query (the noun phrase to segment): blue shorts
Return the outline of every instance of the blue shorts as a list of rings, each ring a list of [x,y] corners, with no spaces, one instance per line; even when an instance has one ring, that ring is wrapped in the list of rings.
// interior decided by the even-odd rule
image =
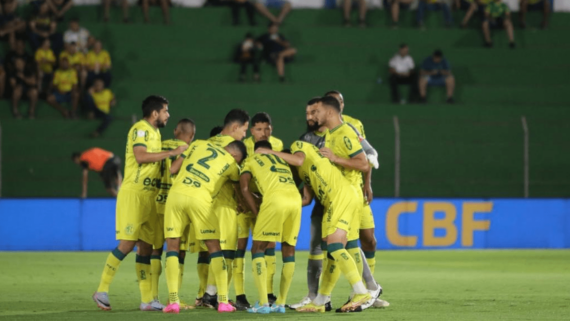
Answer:
[[[56,90],[56,91],[53,92],[54,97],[55,96],[57,103],[61,104],[64,103],[71,103],[72,100],[71,91],[66,93],[61,93]]]
[[[428,85],[431,86],[445,86],[445,82],[446,76],[429,76],[428,79]]]

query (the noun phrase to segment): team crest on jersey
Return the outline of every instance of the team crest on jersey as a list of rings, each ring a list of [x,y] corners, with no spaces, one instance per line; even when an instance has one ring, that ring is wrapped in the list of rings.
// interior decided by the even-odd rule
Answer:
[[[149,133],[147,129],[144,133],[144,137],[145,141],[148,141],[149,139]]]
[[[316,171],[317,169],[318,168],[314,165],[311,166],[311,171]]]
[[[349,138],[345,136],[344,135],[344,140],[345,146],[346,146],[348,150],[352,150],[352,144]]]
[[[303,145],[303,143],[299,141],[297,141],[296,144],[297,148],[302,149]]]
[[[131,224],[129,224],[125,229],[125,234],[128,235],[132,235],[134,232],[134,226]]]
[[[135,141],[137,137],[138,133],[138,130],[135,128],[132,135],[132,140]]]

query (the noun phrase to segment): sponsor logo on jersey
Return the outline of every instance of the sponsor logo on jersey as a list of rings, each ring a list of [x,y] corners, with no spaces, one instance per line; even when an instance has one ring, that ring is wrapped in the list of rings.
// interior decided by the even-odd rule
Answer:
[[[214,234],[215,232],[215,228],[214,230],[206,229],[202,229],[199,231],[203,234]]]
[[[228,168],[229,170],[230,165],[226,163],[226,164],[220,171],[219,173],[218,171],[218,176],[221,176]]]
[[[281,233],[279,232],[263,232],[261,233],[265,236],[280,236]]]
[[[128,235],[132,235],[134,232],[134,226],[131,224],[129,224],[129,226],[128,224],[126,228],[125,226],[125,234]]]

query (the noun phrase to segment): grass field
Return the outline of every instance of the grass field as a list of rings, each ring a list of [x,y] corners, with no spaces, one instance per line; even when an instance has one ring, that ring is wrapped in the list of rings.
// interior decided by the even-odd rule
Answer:
[[[342,315],[332,313],[317,315],[308,315],[289,311],[284,315],[253,315],[241,312],[223,316],[214,311],[205,309],[183,311],[179,316],[137,311],[139,297],[134,270],[134,256],[130,255],[121,266],[112,285],[110,296],[113,312],[99,311],[91,300],[91,294],[96,289],[107,253],[17,252],[0,252],[0,320],[105,320],[136,321],[191,318],[195,320],[222,320],[289,319],[362,318],[377,320],[570,320],[570,250],[506,250],[501,251],[400,251],[378,252],[376,276],[386,290],[382,298],[390,302],[391,306],[385,309],[370,309],[360,314]],[[305,273],[307,252],[297,254],[297,269],[288,302],[295,302],[303,297],[306,291]],[[197,288],[197,278],[195,272],[195,257],[191,256],[187,259],[182,297],[191,302]],[[344,302],[349,291],[347,283],[342,277],[333,295],[333,306],[338,306]],[[257,296],[247,265],[246,288],[252,302]],[[161,283],[162,299],[166,298],[166,285],[163,277]]]

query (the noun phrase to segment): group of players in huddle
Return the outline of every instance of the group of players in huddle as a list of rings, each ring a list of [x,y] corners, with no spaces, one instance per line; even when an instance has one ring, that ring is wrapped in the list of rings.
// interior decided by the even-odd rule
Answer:
[[[307,132],[288,149],[283,150],[283,143],[272,135],[271,117],[266,113],[259,113],[250,118],[246,111],[233,109],[226,115],[223,126],[212,129],[209,140],[194,140],[196,126],[191,119],[180,119],[174,131],[175,139],[162,141],[159,130],[169,120],[168,101],[162,96],[149,96],[142,102],[143,119],[132,126],[127,137],[124,180],[117,197],[116,218],[116,235],[119,245],[108,255],[99,286],[92,298],[101,310],[111,310],[108,294],[109,287],[122,260],[137,246],[136,270],[141,296],[140,310],[179,313],[180,309],[195,308],[180,302],[179,293],[183,275],[186,252],[198,253],[197,268],[200,284],[195,306],[207,306],[222,312],[247,311],[251,313],[285,313],[287,297],[295,269],[295,250],[301,222],[301,208],[316,199],[311,218],[311,242],[307,272],[308,294],[298,303],[287,307],[302,312],[323,312],[332,310],[330,294],[342,273],[353,289],[349,299],[337,312],[358,312],[370,307],[387,307],[389,302],[378,299],[383,290],[374,278],[376,241],[374,234],[374,220],[369,204],[372,199],[371,178],[372,167],[378,168],[377,152],[366,140],[362,122],[343,114],[344,100],[341,92],[331,91],[322,97],[310,99],[306,107]],[[252,306],[247,300],[244,288],[245,253],[250,233],[252,237],[252,273],[260,299]],[[158,283],[162,270],[162,253],[166,241],[165,271],[169,297],[167,306],[161,304],[158,298]],[[275,243],[280,241],[283,263],[278,294],[274,295],[273,282],[276,268]],[[237,300],[228,300],[228,288],[233,278]],[[252,136],[245,139],[250,123]]]

